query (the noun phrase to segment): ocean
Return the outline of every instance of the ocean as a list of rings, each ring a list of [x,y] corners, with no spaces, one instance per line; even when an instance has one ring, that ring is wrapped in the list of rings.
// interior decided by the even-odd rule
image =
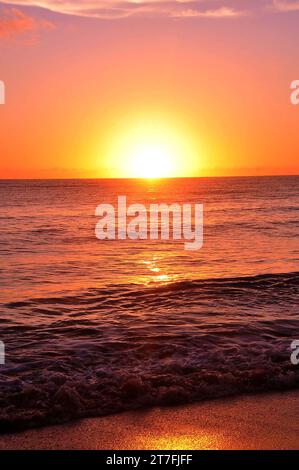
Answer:
[[[240,394],[299,388],[299,367],[291,363],[291,342],[299,339],[298,295],[299,291],[299,176],[269,177],[196,178],[153,180],[0,180],[0,286],[0,339],[5,345],[5,365],[0,365],[0,431],[64,422],[77,418],[100,415],[149,406],[178,404]],[[129,203],[187,203],[204,205],[204,244],[199,251],[186,251],[182,242],[177,240],[98,240],[95,235],[95,208],[102,203],[117,204],[118,195],[126,195]]]

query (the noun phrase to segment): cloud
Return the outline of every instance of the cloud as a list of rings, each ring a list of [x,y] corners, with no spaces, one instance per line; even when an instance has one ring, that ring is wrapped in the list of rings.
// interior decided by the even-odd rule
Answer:
[[[40,7],[52,12],[77,16],[107,19],[123,18],[135,16],[152,17],[193,18],[202,18],[221,19],[239,17],[254,13],[258,14],[262,12],[289,12],[299,10],[299,0],[186,0],[2,0],[1,3],[18,6],[35,7]]]
[[[293,1],[287,0],[273,0],[273,5],[276,11],[281,12],[288,12],[299,11],[299,0],[291,0]]]
[[[71,0],[14,0],[2,0],[2,3],[12,4],[17,5],[41,7],[53,12],[72,15],[100,18],[121,18],[133,16],[156,16],[180,18],[194,17],[211,18],[229,18],[239,16],[245,13],[236,9],[231,5],[239,2],[231,0],[193,0]],[[218,4],[213,8],[209,7],[211,3]]]
[[[204,18],[230,18],[242,16],[246,13],[244,12],[235,10],[235,9],[228,7],[221,7],[216,9],[202,11],[204,10],[198,10],[190,9],[179,11],[173,14],[172,16],[176,17],[189,18],[203,17]]]
[[[0,9],[0,38],[12,38],[19,35],[26,35],[34,32],[41,29],[48,29],[54,26],[49,22],[44,20],[38,19],[28,15],[16,8],[7,8],[9,7]]]

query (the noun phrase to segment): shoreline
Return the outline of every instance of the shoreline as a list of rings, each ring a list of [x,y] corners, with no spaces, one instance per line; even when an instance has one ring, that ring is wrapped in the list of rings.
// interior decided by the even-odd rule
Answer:
[[[173,450],[268,449],[299,449],[299,390],[295,391],[243,396],[221,399],[186,405],[132,411],[96,418],[88,418],[61,425],[57,425],[20,432],[1,435],[0,450],[146,450]]]

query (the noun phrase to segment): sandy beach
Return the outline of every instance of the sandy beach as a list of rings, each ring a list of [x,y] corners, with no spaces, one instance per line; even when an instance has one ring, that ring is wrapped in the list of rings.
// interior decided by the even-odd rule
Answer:
[[[193,449],[299,449],[299,391],[293,392],[241,397],[170,408],[156,408],[76,421],[66,425],[54,426],[1,436],[0,449],[51,449],[55,450],[82,449],[130,450],[155,449]]]

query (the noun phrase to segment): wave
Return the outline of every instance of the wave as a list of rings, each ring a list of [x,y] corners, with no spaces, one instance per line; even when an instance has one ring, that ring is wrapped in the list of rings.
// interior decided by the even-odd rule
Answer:
[[[184,403],[240,394],[292,389],[299,387],[299,369],[290,362],[290,343],[299,337],[298,300],[299,288],[299,272],[242,277],[185,281],[146,288],[136,285],[110,286],[106,288],[72,292],[68,295],[26,299],[2,305],[0,317],[1,325],[1,339],[6,343],[7,357],[5,366],[0,366],[0,430],[5,431],[62,422],[77,418],[95,416],[148,406]]]

